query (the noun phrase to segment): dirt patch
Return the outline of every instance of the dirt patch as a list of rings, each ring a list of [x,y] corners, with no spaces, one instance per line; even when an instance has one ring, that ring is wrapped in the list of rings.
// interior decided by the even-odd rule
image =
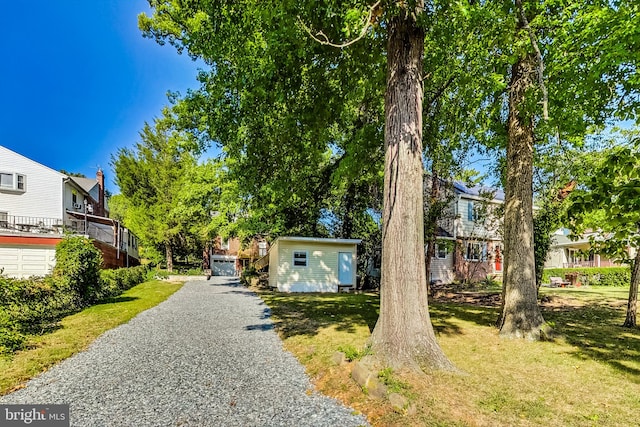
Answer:
[[[474,292],[467,291],[459,292],[448,291],[446,292],[438,291],[432,296],[430,296],[430,300],[440,303],[452,303],[488,307],[496,307],[500,306],[501,299],[501,295],[498,293]]]
[[[449,285],[432,285],[430,292],[429,301],[433,301],[439,303],[452,303],[476,306],[481,307],[500,307],[501,301],[501,294],[498,292],[494,292],[479,290],[467,290]],[[545,295],[539,301],[540,307],[544,310],[552,310],[552,311],[582,308],[593,303],[583,299],[569,296]],[[607,301],[607,305],[613,306],[624,305],[624,301],[614,303]]]

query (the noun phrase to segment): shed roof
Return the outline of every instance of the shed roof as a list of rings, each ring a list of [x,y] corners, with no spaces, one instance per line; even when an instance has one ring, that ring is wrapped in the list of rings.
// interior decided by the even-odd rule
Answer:
[[[360,244],[362,239],[351,239],[329,238],[303,237],[293,236],[282,236],[277,238],[274,244],[278,241],[306,242],[321,243],[349,244]]]

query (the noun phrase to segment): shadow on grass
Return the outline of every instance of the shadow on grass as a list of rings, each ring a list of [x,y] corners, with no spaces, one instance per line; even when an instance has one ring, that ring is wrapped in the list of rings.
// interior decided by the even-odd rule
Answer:
[[[622,328],[626,307],[618,300],[612,299],[609,294],[604,294],[601,302],[593,299],[582,301],[580,306],[556,304],[552,306],[542,305],[543,317],[563,339],[557,342],[565,342],[575,348],[568,354],[580,360],[593,360],[605,363],[618,371],[635,376],[640,383],[640,328]],[[464,325],[460,325],[459,320],[481,326],[493,327],[500,311],[497,307],[481,307],[470,304],[446,303],[430,303],[430,312],[435,331],[440,334],[451,335],[463,333]],[[571,295],[580,297],[577,291]],[[591,292],[587,295],[591,297],[595,294]]]
[[[102,301],[94,305],[96,306],[110,304],[118,303],[135,301],[140,299],[138,297],[124,296],[115,296],[117,297],[112,297]]]
[[[569,307],[543,311],[544,319],[550,323],[557,332],[563,336],[565,341],[576,348],[570,354],[581,360],[590,359],[607,363],[615,370],[636,376],[636,381],[640,383],[640,328],[625,328],[621,326],[624,320],[626,307],[619,307],[604,305],[595,302],[587,304],[582,307]]]
[[[261,291],[259,294],[270,308],[270,312],[274,317],[273,321],[279,332],[285,337],[300,335],[312,336],[317,334],[321,328],[332,326],[339,331],[348,332],[356,332],[356,327],[363,326],[368,327],[371,332],[378,318],[379,304],[379,298],[376,294],[323,293],[287,294],[270,291]]]
[[[620,372],[634,376],[634,380],[640,382],[640,329],[622,328],[626,307],[614,298],[603,298],[600,302],[596,299],[582,300],[578,306],[567,305],[560,301],[553,305],[544,304],[542,308],[545,319],[564,339],[557,342],[565,342],[574,348],[567,353],[581,360],[594,360],[605,363]],[[379,296],[374,294],[283,294],[271,291],[260,291],[260,295],[271,309],[276,327],[284,337],[303,335],[314,336],[322,328],[333,326],[339,331],[355,332],[356,326],[366,326],[372,331],[379,315]],[[499,312],[499,307],[488,307],[465,303],[437,301],[428,303],[435,332],[445,335],[460,335],[468,331],[465,323],[490,328],[496,333],[495,325]],[[265,309],[264,316],[270,313]]]
[[[457,335],[463,333],[463,328],[459,325],[459,321],[470,322],[482,326],[486,326],[490,327],[494,326],[498,315],[498,309],[491,307],[479,307],[468,304],[463,305],[452,303],[443,303],[431,303],[429,307],[431,318],[435,332],[439,334],[448,335]]]

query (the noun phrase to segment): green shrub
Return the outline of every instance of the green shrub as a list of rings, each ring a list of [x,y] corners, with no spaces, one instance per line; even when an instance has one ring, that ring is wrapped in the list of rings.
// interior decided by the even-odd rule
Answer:
[[[55,276],[37,277],[26,279],[16,279],[0,276],[0,355],[9,354],[23,347],[26,335],[39,334],[55,325],[59,319],[78,310],[90,302],[94,302],[119,295],[124,291],[146,280],[148,267],[144,266],[99,271],[99,278],[89,282],[83,278],[75,276],[67,277],[58,269]],[[65,271],[73,271],[75,275],[80,271],[87,271],[87,268],[77,268],[72,262],[73,268]],[[74,248],[75,255],[84,253],[85,248]],[[74,259],[82,259],[81,256]]]
[[[82,307],[95,302],[100,298],[100,271],[102,263],[102,254],[92,243],[90,239],[80,236],[66,236],[56,247],[56,264],[53,270],[53,274],[57,284],[61,289],[70,291],[76,299],[77,306]]]
[[[260,275],[256,270],[254,266],[252,265],[251,265],[242,270],[240,280],[243,285],[248,286],[251,284],[251,279]]]
[[[102,270],[100,273],[100,280],[101,286],[100,293],[101,299],[103,299],[119,295],[119,294],[128,289],[147,280],[148,276],[148,267],[143,265],[140,266],[106,270]]]
[[[592,267],[570,268],[561,268],[545,269],[543,273],[543,283],[550,283],[550,277],[560,277],[564,279],[566,274],[573,273],[577,273],[579,282],[584,285],[616,286],[621,287],[630,286],[631,272],[629,265],[620,267]]]
[[[11,353],[21,348],[25,340],[25,335],[19,332],[20,327],[16,320],[0,305],[0,355]]]
[[[53,325],[62,316],[73,311],[74,303],[72,298],[67,298],[65,294],[56,290],[55,283],[51,277],[42,278],[14,279],[0,276],[0,354],[12,352],[21,348],[26,334],[35,333],[40,333]]]

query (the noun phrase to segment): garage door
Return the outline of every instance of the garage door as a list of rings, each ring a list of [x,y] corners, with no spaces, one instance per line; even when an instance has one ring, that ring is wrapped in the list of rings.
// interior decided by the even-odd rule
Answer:
[[[232,256],[214,255],[211,258],[211,268],[213,276],[236,276],[236,257]]]
[[[5,275],[12,277],[19,278],[34,276],[43,276],[50,273],[55,263],[55,248],[11,247],[0,247],[0,267]]]

